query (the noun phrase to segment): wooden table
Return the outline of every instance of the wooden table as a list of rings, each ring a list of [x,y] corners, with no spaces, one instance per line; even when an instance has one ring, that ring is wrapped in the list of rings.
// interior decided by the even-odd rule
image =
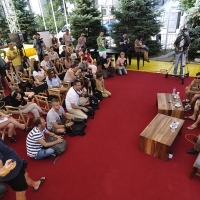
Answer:
[[[164,114],[170,116],[178,118],[183,119],[184,113],[184,109],[180,97],[178,100],[173,98],[172,94],[166,93],[157,93],[157,99],[158,113]],[[175,107],[175,103],[177,103],[178,101],[181,105],[181,107]]]
[[[145,153],[153,156],[163,160],[167,161],[170,152],[170,148],[173,142],[177,135],[177,134],[181,134],[184,121],[184,120],[165,115],[161,114],[158,113],[155,117],[144,130],[140,135],[139,148],[139,150],[144,152]],[[170,126],[175,119],[177,123],[178,122],[179,122],[178,126],[175,130],[175,132],[171,132],[171,130]]]

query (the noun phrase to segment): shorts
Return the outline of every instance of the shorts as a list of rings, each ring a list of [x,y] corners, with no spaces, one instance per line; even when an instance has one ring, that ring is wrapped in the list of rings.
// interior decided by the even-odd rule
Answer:
[[[28,185],[25,178],[25,171],[23,167],[22,168],[17,176],[11,180],[3,182],[9,185],[13,190],[17,192],[18,191],[26,191],[28,189]]]

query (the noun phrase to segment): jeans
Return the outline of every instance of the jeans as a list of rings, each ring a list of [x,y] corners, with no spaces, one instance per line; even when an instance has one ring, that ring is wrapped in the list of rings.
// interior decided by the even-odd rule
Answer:
[[[184,75],[184,69],[186,62],[185,52],[176,52],[175,62],[174,67],[174,75],[177,75],[177,71],[179,62],[181,62],[180,69],[180,75]]]
[[[36,154],[35,159],[41,159],[49,156],[55,153],[55,152],[53,148],[41,148],[39,152],[38,150],[37,156]]]
[[[32,112],[35,118],[41,117],[40,116],[39,112],[43,112],[41,108],[35,103],[30,103],[26,106],[28,107],[26,107],[22,109],[21,108],[22,113],[27,113]]]
[[[124,68],[120,69],[117,69],[117,73],[120,75],[125,74],[127,74],[127,70]]]

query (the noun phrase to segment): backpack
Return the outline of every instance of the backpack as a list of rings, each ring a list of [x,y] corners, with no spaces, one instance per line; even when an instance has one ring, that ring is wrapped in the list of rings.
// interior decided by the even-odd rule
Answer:
[[[88,109],[88,112],[85,112],[83,111],[87,116],[92,118],[93,119],[94,119],[95,111],[91,106],[83,106]]]
[[[70,127],[67,128],[67,131],[70,136],[73,137],[78,135],[83,136],[85,135],[84,129],[86,128],[85,124],[85,120],[83,119],[76,118],[71,120],[71,121],[75,123]]]
[[[89,97],[90,105],[94,110],[100,109],[99,108],[99,103],[97,98],[93,96],[91,96]]]
[[[66,140],[64,140],[60,143],[56,144],[50,147],[53,148],[55,150],[55,154],[58,155],[62,153],[66,150],[66,146],[67,146]],[[57,138],[53,136],[47,136],[45,139],[46,142],[52,142],[57,140]]]
[[[101,91],[97,90],[94,91],[94,96],[101,101],[103,100],[103,96]]]

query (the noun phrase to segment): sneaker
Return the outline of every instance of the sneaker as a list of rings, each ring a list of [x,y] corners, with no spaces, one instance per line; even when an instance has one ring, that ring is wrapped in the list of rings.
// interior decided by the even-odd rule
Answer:
[[[183,101],[182,99],[182,103],[189,103],[191,101],[188,99],[184,99]]]
[[[186,111],[190,110],[191,109],[191,105],[189,104],[187,104],[184,109]]]

